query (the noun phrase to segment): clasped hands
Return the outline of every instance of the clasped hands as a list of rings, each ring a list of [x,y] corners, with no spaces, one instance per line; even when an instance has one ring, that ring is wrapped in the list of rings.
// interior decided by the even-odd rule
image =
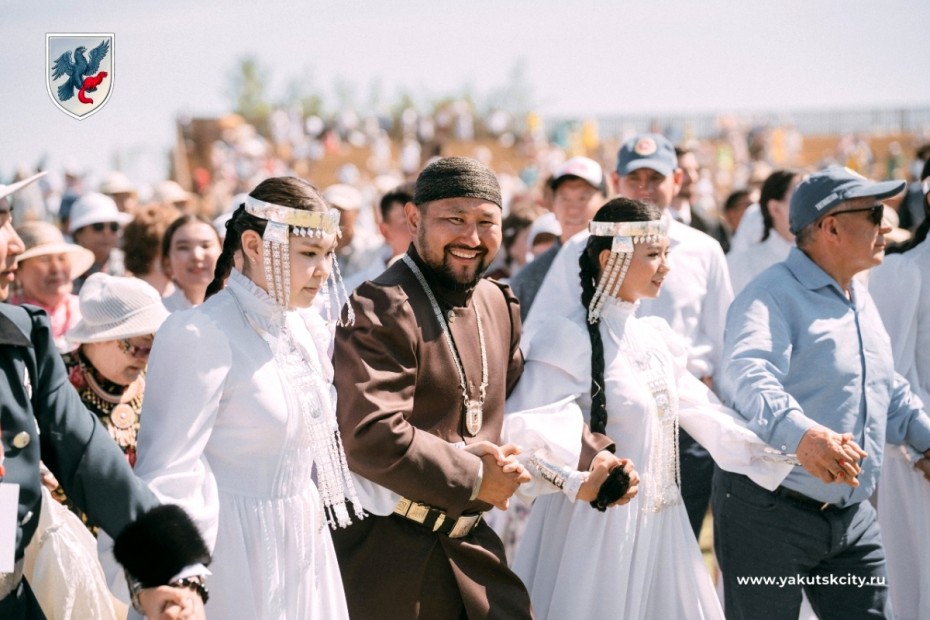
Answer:
[[[837,433],[823,426],[818,425],[811,428],[803,435],[797,447],[796,454],[802,466],[812,475],[827,484],[842,483],[854,488],[859,486],[858,476],[861,471],[859,463],[869,455],[854,441],[850,433]]]
[[[515,444],[510,443],[499,446],[486,440],[465,446],[465,451],[480,457],[483,462],[483,474],[481,484],[476,499],[492,505],[502,510],[507,510],[510,498],[519,486],[531,480],[530,474],[516,458],[521,451],[520,447]]]
[[[498,446],[486,440],[465,446],[465,450],[482,458],[484,464],[483,479],[476,499],[489,503],[502,510],[506,510],[509,505],[509,499],[520,485],[531,480],[530,474],[515,457],[521,452],[520,446],[510,443]],[[627,504],[638,492],[639,477],[630,460],[619,458],[608,451],[602,451],[595,456],[587,477],[578,492],[577,499],[589,502],[595,499],[601,486],[614,467],[622,467],[630,478],[630,486],[625,495],[610,506],[617,506]]]
[[[599,490],[611,471],[616,467],[621,467],[629,477],[630,483],[627,492],[619,499],[610,505],[611,507],[624,505],[630,502],[638,492],[639,476],[630,460],[625,458],[620,458],[606,450],[598,453],[592,461],[587,480],[581,485],[576,499],[591,502],[597,498]]]

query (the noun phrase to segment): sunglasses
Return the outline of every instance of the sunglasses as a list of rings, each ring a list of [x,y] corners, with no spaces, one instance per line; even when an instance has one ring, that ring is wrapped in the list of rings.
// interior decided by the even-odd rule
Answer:
[[[92,230],[96,232],[102,232],[108,227],[110,231],[115,233],[119,231],[120,227],[119,223],[113,222],[105,223],[94,223],[89,225]]]
[[[867,212],[869,213],[868,217],[872,224],[877,226],[881,224],[883,220],[884,208],[883,204],[878,204],[868,207],[846,210],[835,212],[829,215],[835,215],[833,216],[861,212]]]
[[[140,346],[134,345],[127,339],[119,339],[117,343],[121,351],[133,358],[143,358],[148,356],[151,351],[151,346]]]

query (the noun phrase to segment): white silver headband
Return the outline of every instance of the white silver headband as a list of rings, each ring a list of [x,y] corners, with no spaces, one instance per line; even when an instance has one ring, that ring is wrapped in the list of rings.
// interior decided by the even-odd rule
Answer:
[[[257,199],[249,195],[245,201],[245,211],[253,216],[290,227],[292,234],[307,237],[321,237],[325,234],[331,234],[339,231],[340,212],[334,208],[324,212],[303,210],[270,203]]]
[[[270,296],[285,310],[289,309],[291,280],[289,245],[290,235],[319,239],[328,234],[339,234],[340,212],[334,208],[325,212],[302,210],[266,202],[248,195],[245,201],[245,211],[250,215],[267,220],[263,236],[263,259],[265,279]],[[338,265],[338,261],[333,257],[333,266],[323,292],[327,320],[331,319],[333,311],[337,313],[336,322],[341,324],[342,306],[347,305],[347,324],[354,324],[354,312],[350,304],[346,304],[348,297]]]
[[[594,221],[589,222],[589,231],[592,236],[632,237],[635,243],[641,243],[654,241],[661,237],[668,237],[668,222],[664,219],[646,221],[624,222]]]
[[[607,299],[616,297],[630,265],[635,243],[652,243],[668,237],[668,222],[662,219],[656,220],[629,222],[615,222],[593,221],[589,223],[589,231],[592,236],[608,236],[613,237],[610,257],[600,277],[594,294],[588,307],[588,322],[593,324],[599,321],[602,308]]]

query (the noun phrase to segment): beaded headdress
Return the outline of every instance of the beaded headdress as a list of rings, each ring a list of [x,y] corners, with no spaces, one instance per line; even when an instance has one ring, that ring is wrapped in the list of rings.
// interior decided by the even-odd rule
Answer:
[[[589,231],[592,236],[608,236],[613,237],[611,252],[588,308],[588,321],[591,325],[598,321],[605,300],[616,296],[624,279],[631,262],[635,244],[652,243],[668,237],[668,222],[663,219],[646,221],[624,222],[595,221],[589,222]]]
[[[314,238],[320,238],[329,234],[339,234],[340,211],[333,209],[325,211],[311,211],[284,206],[266,202],[248,195],[245,200],[245,211],[252,216],[267,220],[263,238],[263,253],[264,273],[269,293],[274,300],[285,309],[288,309],[291,279],[290,269],[289,240],[291,235]],[[338,263],[334,257],[332,271],[324,289],[327,295],[334,295],[338,298],[340,292],[343,299],[347,299],[347,293],[338,267]],[[354,313],[348,304],[348,322],[354,322]],[[327,313],[333,304],[327,303]]]

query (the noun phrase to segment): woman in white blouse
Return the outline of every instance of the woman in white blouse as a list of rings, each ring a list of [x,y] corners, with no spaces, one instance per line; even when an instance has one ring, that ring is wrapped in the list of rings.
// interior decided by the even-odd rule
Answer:
[[[151,355],[135,471],[161,499],[182,505],[193,516],[212,549],[210,617],[220,618],[347,618],[344,592],[328,528],[347,525],[351,518],[348,500],[358,506],[335,422],[335,399],[329,355],[331,330],[317,314],[302,312],[325,286],[335,289],[338,272],[334,265],[339,215],[330,210],[312,185],[296,178],[270,178],[257,186],[233,215],[206,302],[190,311],[171,315],[160,331]],[[237,252],[244,258],[242,272],[232,268]]]
[[[662,318],[635,316],[640,299],[657,297],[669,270],[667,224],[654,206],[620,197],[603,205],[589,225],[590,235],[574,272],[581,275],[582,296],[567,314],[554,314],[522,343],[527,362],[523,376],[507,403],[506,440],[520,444],[534,481],[521,492],[538,495],[512,566],[528,587],[537,618],[723,619],[723,612],[691,528],[679,489],[678,423],[710,451],[720,467],[749,475],[768,488],[776,487],[792,466],[767,462],[766,446],[728,411],[702,382],[686,371],[686,349]],[[617,456],[629,458],[639,473],[639,494],[628,504],[598,512],[577,497],[578,475],[563,467],[577,462],[577,429],[583,421],[615,441]]]

